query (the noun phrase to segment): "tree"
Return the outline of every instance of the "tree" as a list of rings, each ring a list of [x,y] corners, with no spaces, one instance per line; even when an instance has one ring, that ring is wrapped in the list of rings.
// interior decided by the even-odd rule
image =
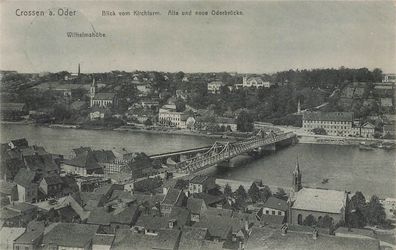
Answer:
[[[274,195],[274,197],[284,200],[288,200],[288,197],[284,189],[282,188],[278,188],[277,192]]]
[[[304,225],[309,226],[313,226],[317,224],[317,222],[315,218],[315,217],[311,214],[309,215],[304,219],[303,224]]]
[[[260,189],[259,196],[260,196],[259,200],[265,202],[268,198],[272,196],[272,193],[270,189],[267,185],[264,185],[263,188]]]
[[[240,199],[244,201],[246,200],[248,196],[246,192],[246,191],[242,185],[241,184],[235,192],[236,199]]]
[[[253,182],[251,186],[248,191],[248,194],[252,201],[253,202],[255,203],[256,202],[260,199],[260,192],[258,187],[257,187],[256,183]]]
[[[242,110],[244,111],[241,111],[237,118],[236,122],[237,124],[237,130],[243,132],[251,132],[253,129],[254,128],[253,123],[253,119],[250,115],[246,110]]]
[[[363,228],[366,224],[366,220],[364,215],[360,209],[358,209],[353,212],[349,214],[347,219],[348,221],[348,227],[357,228]]]
[[[367,205],[366,216],[368,224],[373,225],[381,225],[385,224],[386,220],[386,214],[384,208],[380,202],[379,203],[379,198],[375,195],[373,195],[370,200],[370,201]]]
[[[360,209],[358,210],[363,210],[365,208],[366,204],[366,199],[362,193],[363,192],[358,191],[351,197],[350,204],[350,211]]]
[[[325,216],[319,219],[317,224],[318,224],[319,227],[326,228],[330,228],[334,227],[333,219],[330,216],[326,215]]]
[[[144,121],[144,125],[147,126],[152,126],[153,124],[151,120],[152,119],[147,119]]]
[[[224,192],[223,192],[226,197],[231,197],[232,195],[232,190],[229,184],[227,183],[224,189]]]

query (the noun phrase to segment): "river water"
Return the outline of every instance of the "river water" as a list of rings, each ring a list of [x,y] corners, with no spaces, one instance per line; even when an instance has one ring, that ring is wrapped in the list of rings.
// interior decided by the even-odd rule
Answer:
[[[265,184],[286,187],[291,185],[292,178],[291,174],[294,168],[298,157],[304,186],[327,188],[354,192],[358,190],[363,192],[366,196],[377,194],[380,198],[391,197],[396,197],[396,156],[395,151],[388,151],[377,149],[370,151],[362,151],[356,146],[323,145],[311,144],[297,144],[283,149],[240,167],[225,169],[211,169],[207,172],[219,177],[237,180],[247,180],[262,179]],[[85,130],[42,127],[27,125],[3,124],[1,130],[1,142],[23,137],[28,139],[29,143],[44,146],[48,152],[68,155],[74,147],[89,146],[95,149],[118,149],[125,148],[130,151],[139,151],[152,154],[180,150],[213,144],[214,139],[202,137],[183,135],[155,134],[140,132],[93,130]],[[329,179],[328,183],[322,184],[322,179]]]

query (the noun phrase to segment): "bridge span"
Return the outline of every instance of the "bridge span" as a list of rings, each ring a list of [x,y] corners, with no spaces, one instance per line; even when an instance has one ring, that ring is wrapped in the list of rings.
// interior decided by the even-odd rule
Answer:
[[[276,144],[284,142],[291,144],[296,140],[296,135],[292,132],[277,134],[273,132],[267,134],[261,131],[257,135],[242,141],[232,142],[216,142],[211,146],[203,147],[172,152],[152,155],[149,157],[154,160],[159,158],[162,162],[170,158],[174,160],[174,171],[178,173],[189,174],[193,173],[229,160],[241,154],[256,150],[260,151],[271,145],[275,146]]]

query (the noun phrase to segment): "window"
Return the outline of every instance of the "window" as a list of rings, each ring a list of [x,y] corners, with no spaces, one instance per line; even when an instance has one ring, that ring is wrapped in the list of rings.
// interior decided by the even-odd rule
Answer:
[[[272,215],[275,215],[275,211],[272,211]]]
[[[269,210],[266,210],[266,214],[269,214]]]
[[[302,215],[300,214],[298,214],[297,221],[298,224],[301,225],[302,225]]]
[[[280,211],[278,211],[278,215],[282,215],[282,212]]]

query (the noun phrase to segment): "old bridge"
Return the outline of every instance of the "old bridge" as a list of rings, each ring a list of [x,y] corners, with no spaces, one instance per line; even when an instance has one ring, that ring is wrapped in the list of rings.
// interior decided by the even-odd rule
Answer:
[[[296,135],[290,132],[288,133],[265,133],[261,131],[256,135],[241,141],[231,142],[216,142],[210,146],[165,153],[152,155],[149,157],[154,160],[157,159],[164,163],[167,161],[171,160],[176,172],[179,173],[190,174],[221,163],[229,160],[241,154],[256,151],[260,151],[268,149],[272,150],[276,150],[276,146],[285,146],[294,143],[296,139]]]

